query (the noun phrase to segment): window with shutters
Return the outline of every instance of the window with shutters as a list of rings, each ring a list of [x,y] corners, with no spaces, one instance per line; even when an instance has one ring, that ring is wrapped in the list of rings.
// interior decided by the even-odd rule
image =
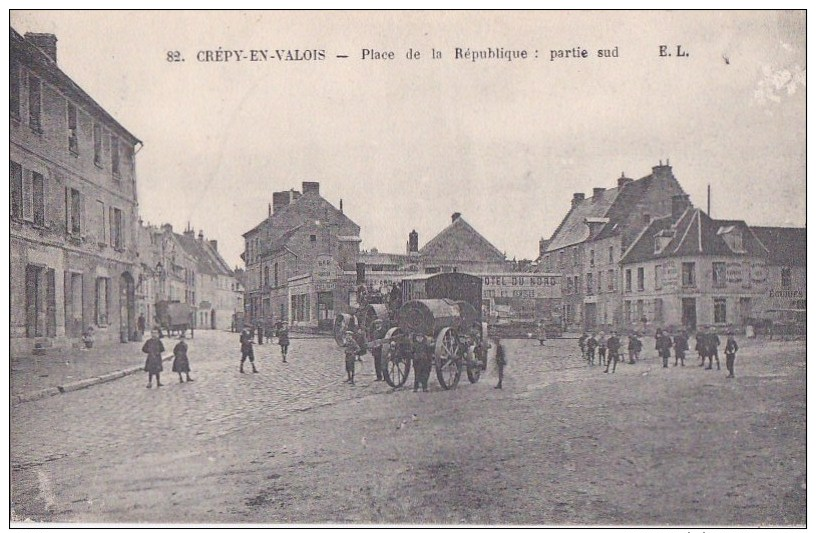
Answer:
[[[726,287],[726,262],[712,262],[712,275],[713,287],[718,288],[722,288]]]
[[[654,299],[654,322],[663,322],[663,299]]]
[[[714,322],[720,324],[727,322],[726,307],[726,298],[714,298]]]
[[[95,308],[95,321],[98,326],[107,326],[109,322],[108,311],[109,278],[99,277],[96,281]]]
[[[10,216],[17,219],[23,219],[23,170],[20,164],[10,160]]]
[[[122,216],[122,211],[117,208],[109,207],[110,228],[110,246],[119,251],[123,249]]]
[[[96,122],[93,127],[94,158],[94,162],[97,166],[101,167],[102,159],[102,133],[101,126]]]
[[[45,226],[45,185],[43,175],[32,171],[32,199],[33,221],[35,225],[41,226]]]
[[[11,60],[10,65],[10,87],[9,91],[10,107],[10,115],[19,121],[20,115],[20,69],[19,64]]]
[[[637,267],[637,291],[645,291],[645,272],[643,267]]]
[[[107,219],[107,215],[105,205],[102,201],[96,200],[97,208],[96,210],[98,214],[99,218],[99,226],[98,224],[99,233],[97,236],[97,243],[103,245],[103,246],[107,245],[107,226],[108,228]]]
[[[79,236],[82,229],[82,222],[81,209],[82,205],[80,192],[78,190],[68,187],[70,188],[66,188],[66,229],[68,233],[74,236]]]
[[[607,272],[607,290],[612,293],[615,289],[614,284],[615,274],[613,269],[609,269]]]
[[[593,274],[591,273],[587,273],[586,276],[586,288],[587,294],[593,294],[594,285],[593,280]]]
[[[631,269],[626,269],[625,272],[625,292],[632,292],[632,273]]]
[[[73,103],[67,102],[68,144],[69,152],[75,155],[78,155],[78,131],[77,108]]]
[[[111,133],[111,170],[114,177],[119,177],[120,173],[120,159],[119,146],[118,139]]]
[[[42,84],[40,79],[33,75],[29,75],[29,97],[28,101],[29,105],[29,125],[34,132],[42,133],[41,112],[42,114],[42,99],[41,94],[42,88]]]

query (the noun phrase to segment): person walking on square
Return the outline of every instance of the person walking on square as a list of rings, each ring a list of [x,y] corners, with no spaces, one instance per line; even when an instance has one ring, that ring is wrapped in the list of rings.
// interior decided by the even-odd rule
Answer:
[[[581,354],[581,356],[585,358],[587,357],[586,348],[586,344],[588,337],[587,333],[583,332],[581,336],[580,336],[578,340],[578,344]]]
[[[159,338],[159,333],[155,330],[151,332],[151,338],[146,341],[142,348],[142,352],[147,354],[144,370],[148,373],[148,381],[147,388],[151,388],[153,377],[155,374],[157,387],[161,387],[160,374],[163,370],[162,359],[161,355],[165,349]]]
[[[695,336],[696,342],[695,347],[695,351],[697,351],[700,362],[698,366],[702,367],[705,365],[706,353],[706,341],[705,332],[702,328],[698,328]]]
[[[738,346],[736,340],[734,339],[734,335],[733,331],[729,331],[727,336],[727,340],[725,348],[726,362],[726,366],[729,373],[726,377],[729,378],[734,378],[734,366],[736,354],[738,350]]]
[[[675,358],[674,367],[678,366],[678,361],[681,366],[685,366],[684,364],[685,356],[685,352],[689,350],[688,339],[685,331],[681,331],[675,335],[673,340],[675,353]]]
[[[241,353],[242,355],[239,369],[240,373],[244,373],[244,364],[247,359],[250,361],[253,373],[258,373],[254,363],[253,335],[251,330],[245,329],[240,338],[241,348]]]
[[[288,348],[290,344],[289,334],[287,325],[284,322],[278,332],[278,343],[281,349],[282,362],[286,363],[287,362],[286,358],[288,353]]]
[[[501,339],[498,337],[495,338],[496,348],[496,366],[498,374],[498,382],[495,388],[498,389],[502,389],[502,385],[504,372],[504,369],[507,364],[507,360],[506,353],[504,347],[501,343]]]
[[[620,342],[616,331],[613,331],[607,342],[607,347],[608,351],[606,368],[603,372],[608,374],[610,363],[613,363],[612,368],[612,373],[615,372],[617,364],[619,358]]]
[[[717,366],[717,370],[720,370],[720,363],[718,355],[718,347],[720,344],[720,339],[715,330],[712,327],[706,335],[707,339],[707,351],[708,355],[709,363],[706,369],[712,369],[712,359],[716,361]]]
[[[185,340],[185,335],[181,334],[178,342],[173,350],[174,356],[172,371],[179,374],[179,382],[183,383],[182,373],[186,374],[187,382],[195,381],[190,376],[190,367],[187,353],[188,351],[188,346]]]
[[[595,362],[595,357],[596,349],[598,346],[598,341],[593,333],[591,334],[587,341],[587,359],[590,366],[594,366]]]
[[[264,327],[262,323],[258,323],[257,329],[256,331],[258,343],[259,345],[263,345],[264,335]]]
[[[607,339],[604,332],[601,332],[598,341],[598,352],[599,366],[603,366],[606,362],[607,346]]]
[[[643,346],[643,342],[642,342],[640,333],[636,332],[634,334],[634,344],[633,353],[635,362],[639,361],[639,359]]]
[[[670,353],[672,345],[671,339],[667,333],[660,331],[660,335],[656,342],[656,347],[659,355],[663,361],[663,368],[668,368],[668,361],[670,357]]]
[[[382,345],[380,345],[375,347],[371,348],[371,353],[374,360],[374,364],[376,377],[376,381],[380,381],[383,379],[382,362]],[[380,319],[376,319],[372,325],[374,341],[381,341],[387,332],[386,330],[384,321]]]
[[[355,339],[352,331],[346,331],[344,337],[345,370],[347,374],[347,378],[345,382],[354,385],[355,364],[358,350],[360,349]]]
[[[543,346],[547,338],[546,335],[546,329],[545,324],[543,320],[541,320],[538,325],[537,334],[540,346]]]
[[[630,333],[628,336],[627,353],[628,351],[628,364],[635,364],[635,356],[636,338],[634,333]]]

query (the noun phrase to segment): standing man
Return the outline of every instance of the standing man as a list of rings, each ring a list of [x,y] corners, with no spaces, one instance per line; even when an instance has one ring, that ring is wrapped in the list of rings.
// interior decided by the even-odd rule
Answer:
[[[709,363],[706,369],[712,369],[712,359],[716,360],[717,370],[720,370],[720,363],[718,355],[718,347],[720,344],[720,340],[714,328],[710,328],[709,332],[706,334],[707,340],[707,348]]]
[[[689,348],[688,343],[688,339],[685,331],[681,330],[679,333],[674,336],[675,361],[674,364],[675,368],[679,362],[681,366],[684,366],[685,353]]]
[[[588,337],[587,333],[585,332],[584,331],[580,337],[579,336],[578,343],[581,354],[581,356],[585,358],[587,357],[586,350],[586,344]]]
[[[371,348],[371,353],[374,360],[374,364],[376,377],[376,381],[380,381],[383,379],[382,362],[382,345],[378,345],[375,347]],[[381,341],[384,337],[386,333],[384,321],[380,319],[376,319],[372,324],[373,336],[373,341]]]
[[[594,366],[595,362],[595,352],[598,345],[598,341],[593,333],[591,334],[587,341],[587,358],[589,365]]]
[[[264,327],[262,322],[258,323],[256,334],[257,333],[258,344],[261,345],[263,344],[264,336]]]
[[[615,330],[610,337],[607,342],[608,351],[606,368],[603,373],[608,373],[610,363],[613,363],[612,373],[615,372],[619,356],[620,345],[620,341]]]
[[[696,334],[696,338],[695,351],[697,351],[701,362],[698,366],[702,367],[705,363],[706,355],[706,341],[705,332],[702,327],[698,327]]]
[[[286,358],[288,354],[288,348],[290,344],[289,334],[287,325],[283,323],[280,328],[278,332],[278,342],[281,349],[282,362],[286,363],[287,362]]]
[[[730,378],[734,378],[734,365],[737,349],[738,351],[738,346],[735,340],[733,331],[729,331],[725,348],[726,362],[726,366],[729,372],[729,374],[725,377]]]
[[[253,336],[251,330],[245,328],[245,329],[240,338],[241,348],[241,353],[242,355],[240,365],[240,373],[244,373],[244,363],[248,358],[251,364],[253,373],[258,373],[254,363]]]
[[[672,344],[671,338],[666,333],[661,330],[657,339],[656,343],[656,347],[659,355],[663,361],[663,368],[668,368],[668,362],[670,355]]]
[[[506,366],[507,362],[506,354],[500,338],[496,336],[495,340],[496,346],[496,364],[498,375],[498,382],[495,388],[498,389],[502,389],[503,376],[504,372],[504,367]]]
[[[431,368],[431,348],[416,344],[412,355],[414,364],[414,383],[413,392],[417,392],[420,386],[424,392],[428,392],[428,384]]]
[[[543,320],[542,320],[540,321],[539,321],[537,333],[540,346],[543,346],[546,339],[547,339],[546,334],[546,329],[545,324]]]
[[[600,334],[598,341],[598,351],[599,365],[604,365],[606,361],[607,347],[607,340],[604,332],[602,331]]]

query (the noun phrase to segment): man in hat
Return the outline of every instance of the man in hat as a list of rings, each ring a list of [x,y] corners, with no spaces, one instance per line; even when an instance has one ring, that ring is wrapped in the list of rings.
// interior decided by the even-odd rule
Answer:
[[[666,332],[659,330],[659,336],[656,342],[656,348],[660,357],[662,358],[663,362],[663,368],[668,368],[668,362],[672,345],[672,340]]]
[[[674,367],[678,366],[678,362],[684,367],[685,352],[689,349],[687,336],[686,335],[686,331],[682,330],[674,336],[674,340],[675,358]]]
[[[709,363],[705,370],[712,369],[712,359],[716,360],[717,370],[720,370],[720,363],[718,355],[718,347],[720,344],[720,340],[714,328],[708,328],[708,331],[706,335],[707,342],[706,344]]]
[[[613,363],[612,369],[612,373],[615,372],[619,356],[620,342],[616,331],[613,331],[607,342],[607,347],[608,351],[606,368],[603,372],[608,374],[610,363]]]
[[[249,328],[245,328],[240,338],[241,348],[241,355],[242,353],[239,369],[240,373],[244,373],[244,362],[248,359],[252,367],[253,374],[258,372],[254,364],[253,333]]]
[[[594,333],[591,333],[587,341],[586,348],[586,352],[588,364],[594,366],[595,362],[595,357],[596,349],[599,343]]]
[[[371,348],[371,353],[374,360],[374,364],[376,377],[376,381],[380,381],[383,379],[382,358],[382,345],[378,345],[378,346]],[[386,333],[386,330],[384,321],[380,319],[376,319],[372,324],[372,331],[373,341],[381,341],[384,337]]]
[[[726,366],[729,373],[726,377],[729,378],[734,378],[734,365],[736,354],[738,347],[736,340],[734,339],[734,335],[733,331],[728,331],[726,344],[725,348],[726,362]]]

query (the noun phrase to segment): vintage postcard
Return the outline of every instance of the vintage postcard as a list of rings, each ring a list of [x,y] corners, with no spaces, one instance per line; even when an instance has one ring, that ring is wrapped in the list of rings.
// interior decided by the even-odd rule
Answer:
[[[10,524],[376,525],[735,528],[806,526],[806,13],[802,11],[11,11],[9,44],[10,274]]]

